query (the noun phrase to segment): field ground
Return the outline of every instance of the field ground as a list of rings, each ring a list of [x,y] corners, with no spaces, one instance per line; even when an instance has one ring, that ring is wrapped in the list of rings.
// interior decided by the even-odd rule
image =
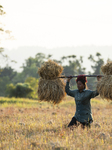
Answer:
[[[0,101],[0,150],[112,150],[112,102],[107,102],[106,100],[98,99],[93,99],[91,103],[92,103],[92,109],[94,121],[90,129],[89,130],[85,129],[84,130],[80,127],[70,130],[67,126],[71,119],[74,115],[75,111],[75,106],[74,99],[68,97],[64,100],[58,105],[53,106],[52,104],[45,102],[40,102],[32,100],[27,99],[3,98],[1,96]]]

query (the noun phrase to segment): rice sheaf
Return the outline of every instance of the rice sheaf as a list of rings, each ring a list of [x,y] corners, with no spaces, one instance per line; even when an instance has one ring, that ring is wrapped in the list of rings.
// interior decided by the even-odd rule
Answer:
[[[65,96],[66,95],[65,92],[65,81],[64,83],[63,79],[58,78],[61,74],[63,70],[63,67],[55,62],[51,60],[49,60],[46,62],[39,68],[38,73],[40,76],[38,87],[38,97],[40,101],[44,101],[51,102],[54,104],[56,104],[60,103]]]
[[[101,97],[101,98],[109,100],[112,100],[112,62],[108,62],[107,64],[102,66],[101,69],[104,74],[104,78],[103,76],[102,79],[98,82],[97,83],[97,90],[99,93]]]

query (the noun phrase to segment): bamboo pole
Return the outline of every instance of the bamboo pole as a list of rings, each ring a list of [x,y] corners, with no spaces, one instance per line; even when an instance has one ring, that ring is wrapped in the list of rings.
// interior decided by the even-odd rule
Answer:
[[[71,78],[69,77],[73,78],[77,78],[79,76],[78,75],[74,76],[62,76],[58,78]],[[90,77],[98,77],[96,76],[100,77],[104,77],[104,75],[85,75],[83,76]]]

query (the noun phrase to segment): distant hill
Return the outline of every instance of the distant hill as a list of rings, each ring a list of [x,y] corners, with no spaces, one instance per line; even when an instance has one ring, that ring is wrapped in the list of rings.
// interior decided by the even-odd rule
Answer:
[[[103,58],[104,58],[105,62],[107,59],[108,58],[112,59],[111,56],[112,58],[112,46],[97,46],[91,45],[93,46],[85,46],[69,47],[64,47],[58,48],[48,49],[44,47],[34,46],[26,46],[18,47],[17,49],[13,49],[11,50],[5,49],[5,54],[6,54],[11,58],[9,59],[17,61],[16,65],[15,63],[8,64],[11,65],[15,70],[20,71],[21,71],[21,70],[20,66],[21,67],[25,60],[26,59],[30,57],[35,57],[36,54],[42,52],[40,53],[45,53],[46,55],[51,54],[53,55],[53,58],[58,60],[63,56],[74,55],[78,56],[76,57],[83,56],[84,58],[84,65],[88,64],[87,63],[87,58],[90,54],[95,55],[97,51],[98,52],[101,53]]]

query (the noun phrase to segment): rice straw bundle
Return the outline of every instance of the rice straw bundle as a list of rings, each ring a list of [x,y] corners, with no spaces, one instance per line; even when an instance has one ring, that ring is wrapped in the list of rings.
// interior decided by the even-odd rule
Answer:
[[[101,69],[104,74],[104,78],[103,76],[101,80],[97,82],[97,90],[99,93],[101,97],[101,98],[109,100],[112,100],[112,62],[108,62],[107,64],[102,66]]]
[[[109,100],[112,100],[112,75],[106,75],[103,77],[102,78],[97,84],[97,90],[99,93],[101,97],[101,98]]]
[[[65,84],[63,80],[58,78],[53,80],[48,80],[40,78],[39,82],[38,91],[38,96],[40,101],[44,101],[42,100],[49,102],[53,102],[51,103],[56,104],[60,103],[63,98],[64,98],[65,94]]]
[[[46,62],[39,68],[38,73],[41,77],[39,80],[38,91],[38,96],[40,101],[44,101],[51,102],[55,104],[57,104],[61,102],[61,101],[65,96],[65,84],[63,80],[59,78],[58,78],[61,74],[63,70],[63,67],[59,65],[55,62],[51,60],[49,60]]]
[[[51,60],[48,60],[48,61],[44,63],[41,67],[40,69],[39,67],[38,74],[44,79],[48,80],[51,79],[49,80],[55,79],[60,76],[63,70],[63,67],[59,65],[55,62]]]
[[[108,62],[107,64],[102,66],[101,68],[102,72],[106,75],[112,75],[112,62]]]

